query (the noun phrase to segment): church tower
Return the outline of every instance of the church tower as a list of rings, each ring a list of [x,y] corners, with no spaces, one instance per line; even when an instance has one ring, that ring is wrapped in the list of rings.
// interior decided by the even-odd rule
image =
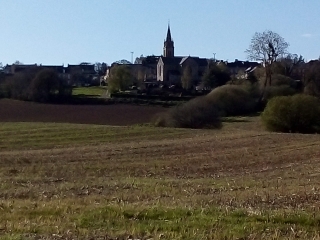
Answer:
[[[171,37],[170,25],[168,25],[167,36],[165,42],[164,40],[163,56],[166,57],[174,57],[174,43]]]

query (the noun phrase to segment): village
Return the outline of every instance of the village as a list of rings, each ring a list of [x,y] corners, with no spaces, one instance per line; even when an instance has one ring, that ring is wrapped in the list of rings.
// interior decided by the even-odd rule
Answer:
[[[169,24],[163,48],[163,54],[158,56],[141,56],[136,58],[134,62],[130,62],[126,60],[119,60],[109,65],[105,63],[88,63],[86,62],[75,65],[54,65],[30,64],[23,64],[18,61],[12,64],[7,64],[1,69],[3,74],[8,77],[16,74],[44,69],[54,71],[57,75],[67,86],[76,87],[107,86],[109,81],[112,77],[112,73],[114,69],[120,66],[127,71],[128,83],[112,92],[126,91],[132,93],[159,94],[164,88],[166,92],[171,89],[176,92],[181,92],[182,89],[189,90],[200,93],[204,90],[210,90],[214,87],[214,83],[205,83],[204,78],[206,71],[213,65],[217,66],[225,73],[223,83],[216,86],[222,85],[231,80],[240,79],[246,79],[257,67],[261,66],[261,63],[255,62],[235,60],[230,62],[213,58],[203,58],[191,56],[175,56],[174,51],[174,42],[171,33]],[[184,78],[187,78],[188,84],[183,84]],[[154,89],[149,92],[148,89]]]
[[[320,1],[233,1],[111,1],[106,0],[86,1],[53,1],[3,1],[0,10],[1,27],[0,50],[0,240],[64,240],[79,239],[102,240],[185,240],[212,239],[216,240],[297,239],[320,239],[320,96],[319,17]]]

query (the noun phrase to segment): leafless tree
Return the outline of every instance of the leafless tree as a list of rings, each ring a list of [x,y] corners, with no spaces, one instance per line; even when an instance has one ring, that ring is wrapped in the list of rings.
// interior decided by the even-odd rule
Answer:
[[[264,87],[271,85],[272,75],[272,65],[279,57],[283,57],[287,52],[287,48],[289,47],[289,43],[287,42],[278,34],[269,30],[260,33],[256,32],[251,40],[251,43],[248,49],[245,51],[248,55],[248,59],[262,62],[265,68],[265,80]]]

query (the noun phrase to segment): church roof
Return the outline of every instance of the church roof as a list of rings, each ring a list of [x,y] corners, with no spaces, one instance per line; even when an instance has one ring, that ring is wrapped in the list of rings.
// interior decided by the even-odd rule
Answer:
[[[196,62],[199,66],[207,66],[208,64],[208,60],[205,58],[194,57],[186,56],[188,57],[184,57],[178,56],[180,57],[161,57],[162,60],[165,65],[180,65],[189,58],[190,58]]]
[[[208,60],[204,58],[195,57],[187,56],[188,57],[183,57],[180,63],[181,64],[189,58],[196,62],[199,66],[204,66],[208,65]]]
[[[165,65],[179,65],[183,57],[161,57],[162,60]]]
[[[207,66],[208,64],[208,60],[205,58],[193,57],[194,60],[201,66]]]

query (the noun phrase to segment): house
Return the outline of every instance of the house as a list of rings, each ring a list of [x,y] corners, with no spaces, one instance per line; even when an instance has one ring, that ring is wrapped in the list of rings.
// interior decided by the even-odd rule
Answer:
[[[261,66],[262,65],[257,62],[244,61],[240,61],[237,59],[236,58],[234,62],[227,62],[225,63],[232,78],[246,78],[247,74],[253,71],[259,66]]]
[[[99,78],[94,64],[89,64],[85,64],[73,65],[69,65],[66,67],[62,65],[45,65],[39,64],[41,65],[33,64],[18,64],[6,65],[3,69],[4,74],[9,75],[13,75],[20,72],[32,72],[30,71],[36,72],[42,69],[50,69],[57,73],[59,77],[65,81],[67,85],[75,85],[79,86],[90,85],[95,85],[93,84],[99,85]]]
[[[94,64],[84,63],[76,65],[72,65],[68,64],[68,65],[65,69],[65,73],[69,75],[66,76],[70,76],[70,81],[71,85],[77,86],[98,85],[99,85],[99,77]]]
[[[33,70],[37,68],[38,67],[37,64],[15,64],[9,65],[7,64],[3,69],[4,73],[8,75],[12,75],[17,73],[19,72],[23,72]]]

